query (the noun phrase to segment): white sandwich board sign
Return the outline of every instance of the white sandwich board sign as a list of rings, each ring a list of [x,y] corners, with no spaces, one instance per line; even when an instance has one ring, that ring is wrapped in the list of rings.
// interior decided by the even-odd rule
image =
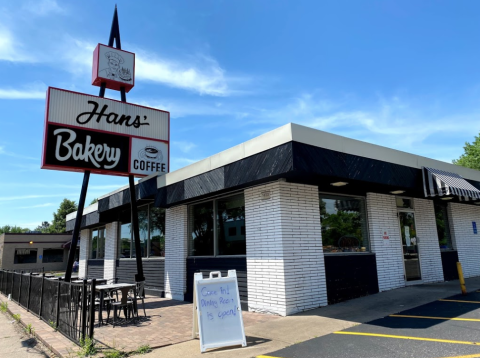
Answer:
[[[238,345],[246,346],[246,342],[236,274],[236,270],[228,270],[228,277],[221,277],[221,272],[210,272],[209,278],[203,279],[203,273],[195,273],[194,278],[194,336],[198,330],[201,352],[205,352],[207,349]]]

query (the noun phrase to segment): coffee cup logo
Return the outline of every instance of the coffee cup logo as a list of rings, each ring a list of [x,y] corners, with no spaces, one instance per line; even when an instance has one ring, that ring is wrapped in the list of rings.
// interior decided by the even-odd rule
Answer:
[[[154,146],[148,145],[149,146],[145,146],[145,148],[139,151],[139,158],[143,159],[144,158],[151,161],[155,161],[162,162],[163,160],[163,156],[162,152],[158,148]]]

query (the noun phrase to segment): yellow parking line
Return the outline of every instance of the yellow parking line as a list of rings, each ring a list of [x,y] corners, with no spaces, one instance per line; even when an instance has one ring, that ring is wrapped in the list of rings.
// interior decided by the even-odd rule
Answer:
[[[404,315],[391,315],[388,317],[392,317],[411,318],[428,319],[445,320],[464,321],[480,322],[480,319],[460,318],[437,317],[424,316]]]
[[[261,356],[256,356],[256,358],[280,358],[282,357],[277,357],[271,356],[259,355]],[[458,357],[459,358],[464,358],[462,357]],[[457,358],[457,357],[453,357],[453,358]],[[465,357],[468,358],[470,357]]]
[[[400,339],[411,340],[428,341],[433,342],[450,343],[454,344],[475,345],[480,345],[480,342],[475,342],[459,341],[439,339],[427,338],[417,337],[392,335],[378,334],[371,333],[355,332],[342,331],[338,331],[333,334],[353,335],[378,337]]]
[[[459,356],[445,357],[440,357],[443,358],[478,358],[480,357],[480,353],[476,353],[478,354],[466,355]]]
[[[439,301],[448,302],[454,302],[469,303],[473,303],[480,304],[480,301],[474,301],[458,300],[441,299],[439,299]]]

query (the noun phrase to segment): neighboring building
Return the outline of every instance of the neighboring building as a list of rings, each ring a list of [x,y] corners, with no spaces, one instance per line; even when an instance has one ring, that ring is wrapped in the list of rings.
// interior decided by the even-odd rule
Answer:
[[[0,234],[0,268],[5,270],[28,271],[42,271],[43,268],[46,271],[61,271],[66,270],[71,239],[71,234],[55,234],[23,233],[19,234],[13,233]]]
[[[456,261],[462,262],[465,277],[480,276],[480,242],[477,226],[480,220],[480,172],[470,169],[292,124],[289,124],[193,164],[162,176],[153,175],[142,179],[136,184],[143,263],[148,291],[179,300],[192,301],[194,272],[237,270],[240,294],[244,309],[287,315],[352,298],[415,284],[456,279]],[[97,203],[85,209],[82,221],[79,276],[133,281],[136,272],[135,253],[130,230],[130,196],[127,186],[101,197]],[[67,230],[73,230],[76,212],[67,216]]]

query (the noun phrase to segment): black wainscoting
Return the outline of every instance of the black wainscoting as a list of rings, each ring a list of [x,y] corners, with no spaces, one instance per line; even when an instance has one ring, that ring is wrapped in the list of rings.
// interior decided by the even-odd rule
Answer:
[[[326,279],[328,303],[332,304],[355,298],[361,297],[379,292],[378,283],[375,254],[358,254],[356,255],[325,255],[325,261]]]
[[[104,260],[88,260],[87,278],[89,279],[93,279],[93,278],[97,279],[105,277],[104,276]]]
[[[143,259],[143,267],[145,279],[145,288],[147,289],[147,293],[152,294],[162,295],[164,291],[164,274],[165,260],[160,258],[156,259]],[[121,259],[116,261],[116,277],[118,278],[118,282],[133,283],[135,282],[135,275],[137,272],[136,259]]]
[[[221,271],[222,276],[226,276],[228,270],[236,270],[237,277],[242,310],[248,310],[247,275],[246,257],[224,257],[222,258],[187,258],[187,290],[184,297],[186,301],[193,302],[193,283],[194,273],[199,272],[203,273],[204,278],[207,278],[211,271]]]
[[[445,281],[457,280],[459,279],[456,264],[458,261],[458,255],[457,251],[451,250],[453,251],[441,251],[441,255],[442,263],[444,278]]]

